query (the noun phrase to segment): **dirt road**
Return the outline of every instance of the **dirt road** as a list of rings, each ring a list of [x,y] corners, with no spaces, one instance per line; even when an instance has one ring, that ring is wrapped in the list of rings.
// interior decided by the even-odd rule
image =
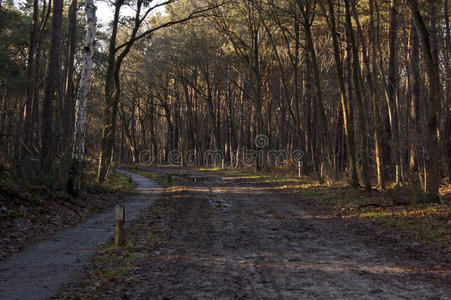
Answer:
[[[348,221],[307,213],[307,202],[288,194],[275,193],[257,182],[247,182],[234,178],[220,177],[206,177],[200,173],[179,176],[181,188],[165,194],[179,214],[170,231],[167,243],[161,246],[160,253],[142,264],[138,284],[127,287],[131,299],[356,299],[391,299],[416,298],[448,299],[451,294],[450,276],[431,270],[433,265],[442,263],[450,265],[448,258],[426,258],[418,253],[407,253],[405,248],[395,243],[381,244],[374,241],[365,229]]]
[[[312,210],[311,203],[292,194],[276,192],[270,187],[255,181],[223,176],[211,176],[201,172],[179,171],[179,176],[172,176],[177,185],[159,194],[154,183],[139,175],[132,175],[142,193],[127,208],[127,220],[136,219],[141,211],[151,203],[156,206],[164,202],[175,216],[166,230],[166,239],[155,251],[149,247],[142,249],[153,254],[135,262],[132,276],[127,275],[126,280],[111,282],[111,290],[101,298],[124,299],[362,299],[396,299],[400,298],[431,299],[448,299],[451,292],[449,269],[449,257],[435,257],[416,251],[412,251],[395,242],[383,243],[374,239],[372,234],[366,227],[354,222],[329,217]],[[90,255],[113,235],[113,215],[109,211],[75,228],[63,231],[46,241],[39,243],[0,265],[0,299],[45,299],[54,296],[56,291],[72,281],[90,294],[97,286],[91,279],[81,283],[76,280],[81,270],[86,270]],[[68,286],[64,297],[78,297]],[[168,172],[164,168],[153,171]],[[126,289],[117,291],[118,286]]]

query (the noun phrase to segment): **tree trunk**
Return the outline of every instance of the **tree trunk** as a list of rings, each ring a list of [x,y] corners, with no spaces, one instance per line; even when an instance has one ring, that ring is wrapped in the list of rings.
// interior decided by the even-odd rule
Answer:
[[[444,57],[445,57],[446,74],[448,79],[447,82],[446,89],[445,108],[447,105],[448,109],[444,111],[449,113],[444,114],[446,118],[445,123],[445,132],[448,132],[448,135],[445,134],[445,152],[447,163],[447,173],[449,181],[451,181],[451,134],[449,134],[451,131],[451,113],[450,109],[451,105],[451,61],[451,39],[450,35],[451,33],[449,21],[448,10],[448,0],[444,0],[444,14],[445,22],[446,40],[445,44],[446,48],[444,51],[445,53]]]
[[[438,191],[440,180],[440,172],[438,166],[439,156],[438,117],[438,111],[440,99],[440,75],[438,61],[435,60],[432,51],[430,37],[430,33],[424,22],[419,9],[419,5],[417,0],[408,0],[408,4],[412,12],[417,30],[421,39],[421,43],[423,55],[426,67],[427,78],[429,83],[429,105],[427,115],[427,124],[423,124],[427,127],[428,134],[425,143],[426,152],[425,179],[425,191],[428,195],[426,201],[438,201]]]
[[[376,32],[374,16],[374,5],[373,1],[378,1],[376,0],[369,0],[370,8],[370,23],[369,32],[371,48],[371,61],[372,69],[371,71],[368,65],[368,72],[372,73],[370,78],[372,87],[371,88],[371,99],[373,112],[373,134],[375,146],[376,167],[377,171],[377,187],[380,189],[384,188],[385,183],[384,180],[383,161],[381,129],[381,121],[379,111],[379,105],[378,100],[379,95],[377,91],[376,83],[375,79],[377,75],[376,50]]]
[[[36,45],[36,41],[38,33],[39,27],[38,21],[39,15],[39,0],[33,0],[33,17],[31,34],[30,39],[29,50],[27,64],[27,70],[26,77],[28,84],[26,90],[26,98],[24,110],[24,143],[25,147],[29,146],[32,135],[31,127],[32,117],[32,111],[33,99],[36,87],[34,82],[35,76],[34,74],[35,68],[34,64],[39,62],[35,62]]]
[[[420,60],[419,51],[419,40],[418,33],[415,28],[414,21],[412,18],[410,34],[410,62],[409,60],[410,68],[410,94],[411,96],[410,101],[409,124],[409,169],[412,176],[417,169],[417,149],[420,141],[419,137],[420,127],[420,120],[419,116],[420,112],[420,87],[421,81],[419,64]]]
[[[83,169],[82,170],[85,151],[86,129],[86,110],[87,94],[89,89],[89,85],[91,77],[91,70],[95,48],[94,48],[96,32],[96,9],[93,0],[85,0],[85,8],[87,20],[87,31],[85,39],[83,67],[80,80],[78,92],[75,105],[75,122],[73,138],[72,160],[67,184],[68,192],[73,195],[77,195],[80,189]]]
[[[262,91],[262,76],[260,62],[259,38],[258,27],[252,34],[252,55],[251,62],[252,66],[251,71],[253,75],[254,82],[253,83],[253,98],[255,107],[255,111],[257,120],[257,126],[255,138],[259,135],[267,136],[263,120],[263,114],[262,110],[263,106]],[[257,155],[256,168],[257,171],[264,170],[266,166],[265,159],[265,149],[266,145],[257,152],[261,153]]]
[[[53,124],[53,107],[54,101],[57,96],[57,88],[59,69],[60,64],[59,57],[59,52],[61,37],[61,28],[63,5],[63,0],[54,0],[53,7],[52,25],[50,46],[48,60],[48,67],[45,86],[45,93],[43,101],[43,106],[41,116],[41,147],[40,158],[42,173],[47,174],[51,169],[54,159],[54,137],[52,128]]]
[[[71,138],[74,137],[71,135],[74,125],[74,120],[75,116],[74,109],[74,86],[73,81],[74,65],[74,61],[76,42],[76,31],[78,0],[72,0],[69,10],[69,32],[68,30],[69,42],[65,65],[65,79],[63,95],[64,99],[63,104],[62,122],[63,126],[62,133],[62,147],[63,153],[67,152],[70,148],[72,142]]]
[[[341,61],[340,50],[336,29],[336,23],[334,11],[334,7],[333,0],[328,0],[329,8],[329,14],[330,20],[329,24],[333,42],[335,62],[336,64],[337,74],[340,87],[340,97],[342,109],[343,119],[343,123],[345,134],[346,144],[346,148],[350,170],[351,170],[351,185],[354,187],[359,187],[355,157],[354,140],[352,121],[349,117],[348,106],[349,106],[348,99],[346,93],[345,83],[343,71],[343,65]]]
[[[321,171],[324,169],[324,163],[327,161],[329,164],[329,170],[333,170],[330,166],[330,141],[324,108],[322,90],[321,86],[320,73],[319,69],[315,50],[313,40],[311,29],[311,21],[308,16],[307,11],[304,15],[304,21],[303,23],[308,55],[310,59],[313,70],[313,81],[315,89],[315,114],[318,120],[318,128],[319,138],[318,142],[320,146],[319,148],[320,154],[320,159],[318,167],[320,171],[319,175],[321,180],[323,175]]]
[[[398,21],[397,0],[391,0],[390,24],[389,39],[389,50],[388,73],[387,83],[388,103],[391,113],[391,124],[392,146],[392,156],[395,167],[395,181],[398,186],[402,181],[402,173],[401,152],[400,135],[399,112],[399,91],[398,68]]]
[[[312,162],[315,161],[314,157],[315,153],[312,152],[311,146],[315,128],[312,125],[312,90],[313,90],[311,70],[311,63],[309,55],[305,51],[304,60],[305,58],[304,65],[303,83],[304,97],[304,103],[303,107],[304,115],[303,119],[304,123],[304,136],[305,152],[307,156],[311,157]],[[315,165],[312,164],[313,171],[315,169]]]
[[[116,55],[116,40],[119,22],[120,10],[125,0],[117,0],[115,4],[115,11],[112,26],[112,33],[110,38],[108,60],[108,65],[105,82],[105,100],[104,105],[101,147],[97,177],[98,182],[103,183],[110,166],[112,157],[114,143],[116,120],[118,107],[119,93],[118,87],[115,86],[115,75],[117,66]]]
[[[349,32],[350,40],[353,56],[353,64],[352,62],[353,69],[352,73],[353,73],[354,88],[359,114],[359,127],[361,146],[362,168],[362,178],[363,184],[366,189],[370,189],[371,187],[368,170],[369,167],[367,150],[368,148],[368,143],[366,133],[365,114],[363,104],[363,98],[361,88],[361,73],[359,57],[358,50],[356,43],[354,32],[352,27],[350,7],[349,0],[345,0],[346,18],[347,29]]]

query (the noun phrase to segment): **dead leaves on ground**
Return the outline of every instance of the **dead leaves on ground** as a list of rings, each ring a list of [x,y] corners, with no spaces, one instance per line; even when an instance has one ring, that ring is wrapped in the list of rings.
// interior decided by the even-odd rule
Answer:
[[[54,232],[61,228],[74,226],[92,213],[101,211],[121,201],[123,193],[112,192],[104,189],[101,193],[97,192],[82,192],[78,198],[73,199],[66,195],[63,191],[53,190],[45,186],[35,184],[21,187],[16,185],[12,186],[10,184],[6,186],[0,182],[2,193],[0,193],[0,260],[4,260],[12,254],[20,251],[26,246],[40,239],[47,237]]]

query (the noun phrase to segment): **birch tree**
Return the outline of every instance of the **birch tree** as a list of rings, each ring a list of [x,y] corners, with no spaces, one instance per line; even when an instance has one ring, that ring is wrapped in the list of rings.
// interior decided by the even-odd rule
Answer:
[[[93,0],[85,0],[85,6],[87,22],[87,31],[85,39],[84,51],[83,68],[81,75],[78,92],[75,105],[75,124],[73,134],[73,139],[72,160],[67,184],[68,192],[74,195],[78,194],[81,184],[82,170],[85,151],[86,127],[86,105],[89,86],[94,53],[96,30],[96,17],[95,13],[96,9]]]

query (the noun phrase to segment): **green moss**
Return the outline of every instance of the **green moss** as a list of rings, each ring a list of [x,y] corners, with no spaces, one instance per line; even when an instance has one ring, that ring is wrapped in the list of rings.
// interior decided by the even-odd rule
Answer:
[[[129,193],[134,191],[135,185],[132,180],[131,182],[128,177],[120,173],[112,172],[105,181],[103,185],[96,182],[94,180],[90,182],[86,182],[85,187],[86,190],[92,193],[125,193],[123,194]]]
[[[107,180],[105,183],[105,187],[110,190],[114,191],[118,191],[129,192],[133,191],[135,187],[135,184],[126,176],[122,174],[114,172]]]

